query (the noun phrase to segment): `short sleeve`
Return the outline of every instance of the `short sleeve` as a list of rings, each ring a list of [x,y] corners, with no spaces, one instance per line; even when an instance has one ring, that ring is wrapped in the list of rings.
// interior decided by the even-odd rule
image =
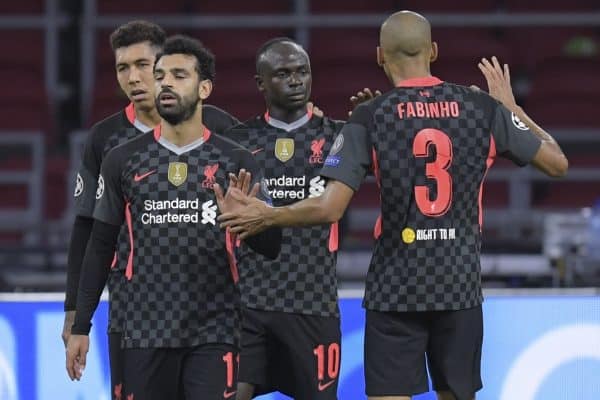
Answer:
[[[371,168],[371,149],[369,133],[372,128],[372,120],[370,110],[364,105],[360,105],[353,112],[349,120],[343,127],[337,136],[326,159],[320,175],[324,177],[342,182],[357,191],[367,173]]]
[[[522,122],[517,116],[502,105],[498,105],[495,111],[494,118],[492,124],[492,133],[496,147],[496,153],[501,156],[509,159],[519,166],[523,166],[529,163],[535,156],[541,145],[541,139],[534,134],[527,125]]]
[[[96,203],[93,216],[96,219],[109,224],[117,225],[121,225],[124,219],[125,205],[125,200],[121,184],[121,163],[118,156],[120,154],[115,149],[110,151],[102,164],[101,171],[99,176],[95,198]]]

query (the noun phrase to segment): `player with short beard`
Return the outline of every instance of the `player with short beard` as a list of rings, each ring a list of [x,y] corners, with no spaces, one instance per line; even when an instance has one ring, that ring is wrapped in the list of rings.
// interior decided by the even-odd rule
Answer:
[[[239,346],[240,304],[234,238],[216,225],[217,206],[225,211],[231,209],[229,194],[223,195],[220,188],[228,177],[228,171],[246,170],[259,182],[261,174],[251,154],[242,147],[210,131],[203,123],[203,102],[211,93],[214,76],[214,56],[197,41],[187,37],[177,36],[166,40],[154,66],[155,92],[160,108],[171,122],[163,119],[153,130],[111,150],[103,162],[98,186],[94,225],[84,259],[82,277],[77,296],[76,314],[67,349],[67,369],[71,379],[81,379],[89,344],[90,322],[108,275],[108,268],[121,225],[126,222],[130,247],[125,270],[127,281],[119,290],[123,298],[121,345],[123,349],[124,373],[122,395],[141,399],[210,398],[227,397],[236,390],[237,356]],[[149,200],[164,202],[174,199],[191,200],[182,204],[202,204],[196,208],[177,209],[184,216],[175,222],[143,224],[142,217]],[[278,255],[281,231],[277,229],[246,243],[252,248],[272,259]],[[237,180],[230,177],[230,183],[248,193],[251,185],[248,173],[242,171]],[[199,214],[198,223],[190,223],[192,214]]]

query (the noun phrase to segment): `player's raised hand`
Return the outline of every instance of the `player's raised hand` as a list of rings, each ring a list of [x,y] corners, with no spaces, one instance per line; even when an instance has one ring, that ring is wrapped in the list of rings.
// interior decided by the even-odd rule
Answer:
[[[487,82],[489,94],[497,100],[504,104],[508,108],[512,110],[517,106],[510,81],[510,72],[508,64],[501,66],[497,58],[493,56],[490,61],[484,57],[478,65]]]
[[[256,198],[246,197],[245,201],[245,206],[230,212],[223,213],[216,219],[222,223],[221,228],[229,228],[230,232],[235,234],[242,240],[259,233],[269,228],[267,216],[272,208],[262,201]]]
[[[323,111],[312,103],[313,102],[308,102],[307,105],[307,110],[317,117],[323,117],[324,115]]]
[[[353,109],[357,107],[360,104],[373,98],[382,95],[381,91],[377,90],[373,93],[370,88],[364,88],[362,91],[358,91],[356,95],[350,97],[350,101]],[[348,116],[352,115],[352,111],[348,111]]]
[[[75,311],[66,311],[65,313],[65,317],[63,325],[63,328],[61,336],[65,347],[66,349],[68,341],[71,334],[71,328],[74,322],[75,315]]]
[[[257,183],[251,187],[252,174],[244,169],[241,169],[236,177],[233,173],[229,173],[229,185],[226,193],[224,194],[222,188],[216,182],[213,187],[217,201],[217,204],[221,212],[224,213],[236,210],[246,205],[248,199],[256,196],[261,186]]]
[[[89,348],[89,337],[86,335],[71,335],[68,341],[66,353],[66,366],[67,372],[71,380],[80,380],[86,365],[86,359]]]

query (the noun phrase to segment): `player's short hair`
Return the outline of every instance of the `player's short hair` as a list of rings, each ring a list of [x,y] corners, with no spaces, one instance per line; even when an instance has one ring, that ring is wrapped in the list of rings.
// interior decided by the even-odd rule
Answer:
[[[215,70],[215,55],[198,40],[185,35],[175,35],[168,38],[164,43],[162,51],[156,56],[156,64],[162,56],[176,54],[182,54],[192,56],[196,58],[196,70],[201,80],[209,80],[214,81],[216,73]]]
[[[300,46],[297,42],[292,39],[288,37],[278,37],[271,39],[266,42],[257,50],[256,54],[255,63],[256,71],[259,72],[259,63],[261,58],[273,45],[281,43],[289,43],[294,44]]]
[[[120,26],[111,33],[110,38],[110,42],[112,50],[115,51],[120,48],[144,42],[148,42],[159,49],[162,47],[166,39],[166,33],[160,26],[151,22],[142,20],[134,20]]]

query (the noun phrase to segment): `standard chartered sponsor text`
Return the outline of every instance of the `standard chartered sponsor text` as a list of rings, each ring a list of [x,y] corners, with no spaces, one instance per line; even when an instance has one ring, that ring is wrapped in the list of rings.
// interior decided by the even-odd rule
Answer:
[[[290,176],[282,175],[282,176],[265,179],[269,187],[269,194],[272,199],[304,199],[306,196],[306,176]],[[316,176],[309,180],[308,197],[315,197],[319,196],[324,192],[325,180],[319,176]]]
[[[148,199],[144,201],[144,208],[145,212],[141,214],[141,222],[144,224],[183,223],[200,223],[204,224],[208,223],[215,224],[216,211],[217,207],[212,200],[201,203],[198,198],[191,200],[186,200],[177,198],[173,200],[152,200]],[[154,211],[162,211],[164,210],[177,210],[172,212],[154,213]],[[202,219],[199,218],[200,210],[202,211]]]

